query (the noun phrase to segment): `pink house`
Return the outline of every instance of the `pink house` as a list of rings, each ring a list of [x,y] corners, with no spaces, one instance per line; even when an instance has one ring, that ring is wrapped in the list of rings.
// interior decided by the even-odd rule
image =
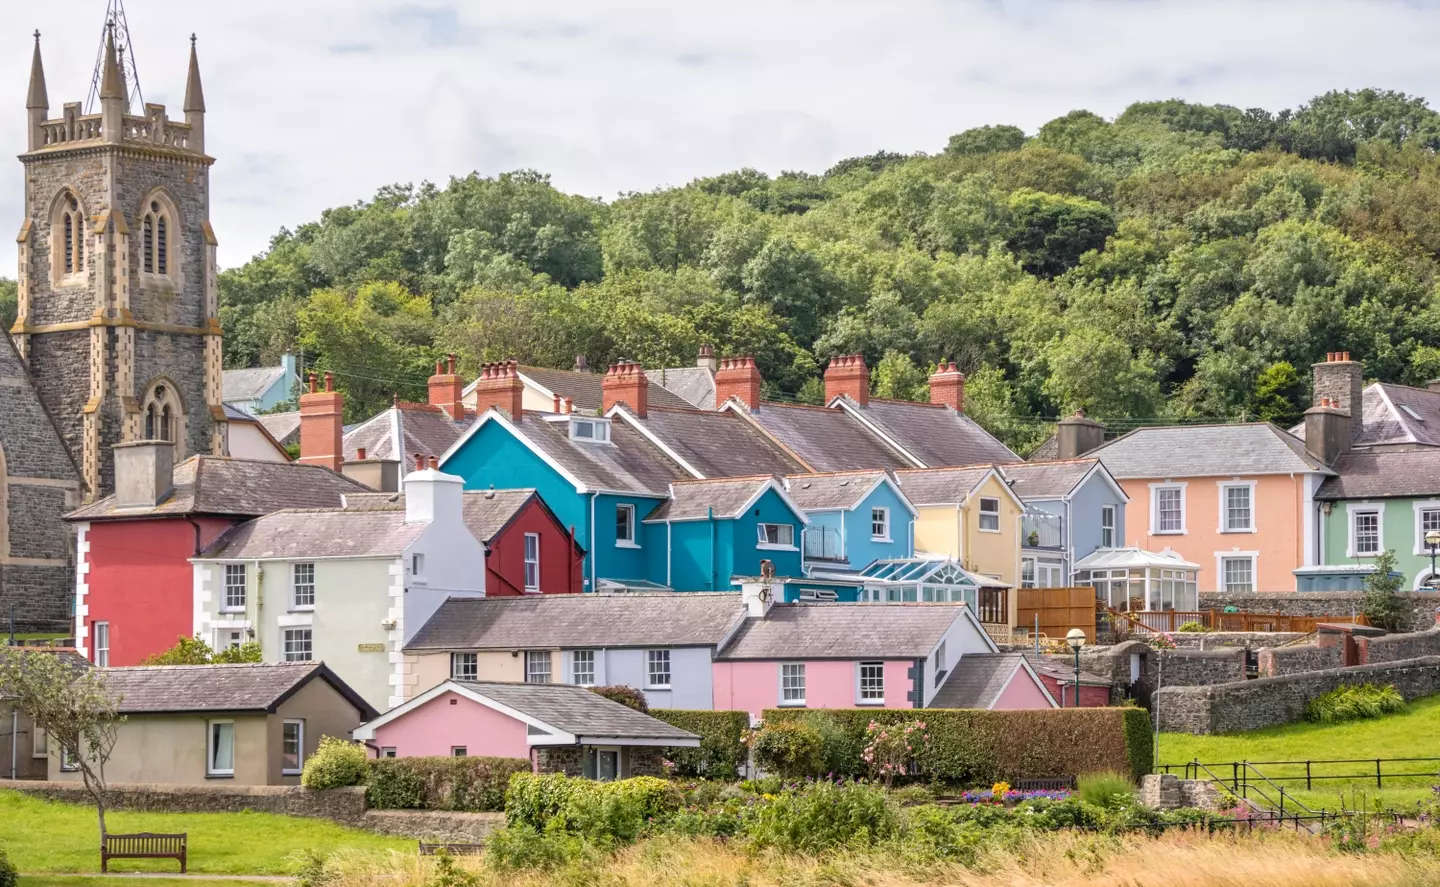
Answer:
[[[556,772],[605,780],[641,775],[663,775],[663,748],[698,747],[700,737],[574,685],[459,681],[449,680],[415,697],[356,729],[352,735],[379,757],[478,756],[529,759],[535,772]]]
[[[771,708],[923,708],[927,707],[1054,708],[1054,702],[1036,674],[1018,654],[998,654],[996,646],[966,605],[949,603],[799,604],[778,604],[761,613],[753,612],[720,649],[713,666],[714,709],[742,710],[756,716]],[[760,602],[746,601],[754,609]]]

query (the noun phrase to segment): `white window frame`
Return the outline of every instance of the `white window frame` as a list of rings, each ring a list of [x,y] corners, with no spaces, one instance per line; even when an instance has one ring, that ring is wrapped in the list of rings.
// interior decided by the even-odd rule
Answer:
[[[418,578],[423,574],[425,567],[425,558],[424,553],[416,552],[411,554],[411,572],[412,578]]]
[[[110,635],[110,623],[106,621],[98,621],[91,624],[94,640],[94,662],[96,667],[105,668],[109,666],[109,658],[111,642]]]
[[[757,549],[764,550],[793,551],[798,550],[794,543],[794,525],[786,523],[761,522],[757,524]],[[769,534],[766,528],[776,528],[776,542],[769,541]],[[782,540],[786,538],[790,539],[788,543]]]
[[[1414,534],[1414,546],[1413,555],[1429,559],[1430,553],[1424,542],[1425,530],[1423,524],[1423,516],[1426,511],[1434,511],[1440,514],[1440,500],[1433,499],[1429,500],[1419,500],[1412,503]],[[1426,573],[1428,573],[1428,561]]]
[[[546,684],[553,683],[553,655],[551,651],[526,650],[524,654],[524,682],[528,684]],[[544,666],[543,673],[544,680],[535,680],[531,677],[541,677],[542,671],[538,668],[532,668],[532,663],[538,666],[541,662]]]
[[[1101,533],[1100,548],[1115,548],[1116,530],[1117,507],[1113,505],[1106,505],[1101,507],[1100,524]]]
[[[247,565],[242,563],[228,563],[221,566],[220,612],[224,613],[245,612],[248,600],[248,574]],[[231,590],[237,586],[240,592],[238,604],[232,602]],[[238,586],[232,584],[232,576],[238,576],[240,582]]]
[[[1219,522],[1217,532],[1223,534],[1246,533],[1258,533],[1256,522],[1256,481],[1231,480],[1230,481],[1217,481]],[[1231,490],[1242,488],[1248,491],[1249,525],[1244,527],[1230,527],[1229,522],[1229,495]]]
[[[380,758],[397,758],[397,748],[393,746],[388,747],[381,747],[379,753]]]
[[[667,649],[646,649],[646,689],[671,689],[673,678],[671,650]],[[655,679],[659,673],[656,665],[663,665],[663,683]]]
[[[294,611],[313,611],[315,607],[316,587],[316,566],[314,562],[296,562],[291,565],[291,586],[290,609]],[[309,603],[302,603],[300,599],[300,590],[303,586],[309,588]],[[300,580],[300,575],[302,568],[308,569],[309,581],[303,584]]]
[[[935,651],[934,658],[935,667],[934,671],[937,684],[948,670],[946,665],[947,653],[946,641],[942,639],[937,646]]]
[[[32,736],[32,758],[44,758],[48,757],[49,745],[48,735],[44,728],[34,726]]]
[[[1375,557],[1386,550],[1384,535],[1384,522],[1385,502],[1373,503],[1366,501],[1346,503],[1348,532],[1347,537],[1347,557],[1355,558],[1362,557]],[[1360,514],[1374,514],[1376,518],[1376,528],[1377,546],[1374,552],[1359,552],[1357,545],[1356,520]]]
[[[1249,560],[1251,573],[1251,592],[1261,590],[1258,575],[1258,551],[1248,551],[1232,550],[1215,552],[1217,581],[1215,591],[1223,593],[1227,592],[1225,569],[1225,561],[1230,560]]]
[[[524,533],[524,590],[528,592],[540,592],[540,533]],[[533,555],[532,552],[532,540],[533,542]]]
[[[890,511],[889,507],[871,507],[871,519],[872,541],[888,543],[892,541],[891,534]],[[878,525],[880,532],[875,532]]]
[[[475,681],[479,680],[478,669],[478,654],[474,652],[451,652],[450,657],[450,679],[458,681]],[[463,665],[470,666],[462,672],[461,665]]]
[[[639,548],[638,535],[638,528],[636,522],[636,508],[634,504],[621,503],[616,505],[616,547],[625,548]],[[620,515],[623,513],[627,514],[628,536],[623,538],[620,534]]]
[[[1185,535],[1187,531],[1187,482],[1170,482],[1154,483],[1149,485],[1150,495],[1150,535]],[[1159,499],[1161,490],[1179,490],[1180,529],[1164,530],[1160,528]]]
[[[778,706],[783,707],[804,707],[806,703],[806,668],[804,662],[786,662],[780,664],[779,673],[779,695]],[[794,696],[788,695],[798,690],[798,695]]]
[[[285,719],[282,723],[281,752],[282,764],[282,775],[294,776],[302,774],[305,759],[305,721],[301,719]],[[298,728],[297,741],[297,765],[293,768],[287,768],[283,766],[285,753],[285,729],[293,725]]]
[[[282,628],[281,633],[281,644],[282,660],[286,662],[303,662],[314,661],[314,647],[313,628],[309,626],[294,626]],[[290,647],[292,634],[298,639],[303,631],[307,648],[305,658],[292,658]]]
[[[1020,584],[1022,588],[1037,588],[1038,560],[1035,556],[1022,556],[1021,561],[1021,567]],[[1027,566],[1029,571],[1029,578],[1027,579],[1026,574]]]
[[[215,630],[215,639],[214,650],[218,652],[239,647],[246,643],[245,629],[231,626],[223,626]],[[234,634],[234,638],[228,637]]]
[[[571,683],[581,686],[595,686],[596,676],[596,651],[592,649],[572,650],[570,654]],[[576,667],[581,660],[582,653],[588,660],[588,680],[582,680],[581,670]]]
[[[462,746],[452,746],[450,754],[451,757],[468,757],[468,746],[460,745]]]
[[[207,721],[207,742],[206,773],[207,777],[233,777],[236,751],[235,732],[235,721],[226,719]],[[229,769],[223,769],[215,767],[216,737],[216,727],[229,725],[231,738],[231,765]]]
[[[881,661],[862,661],[857,664],[856,706],[883,706],[885,702],[885,676],[884,671],[885,663]],[[878,695],[867,695],[866,674],[866,669],[878,669]]]
[[[999,497],[980,497],[978,507],[978,528],[980,532],[991,533],[997,533],[1001,532],[1000,520],[1001,508]],[[986,518],[994,516],[994,528],[986,528]],[[993,503],[993,509],[987,509],[987,503]]]
[[[571,440],[584,443],[607,443],[610,439],[610,423],[608,419],[597,417],[571,417],[569,424],[569,436]],[[581,428],[588,428],[592,432],[588,435],[579,433]]]

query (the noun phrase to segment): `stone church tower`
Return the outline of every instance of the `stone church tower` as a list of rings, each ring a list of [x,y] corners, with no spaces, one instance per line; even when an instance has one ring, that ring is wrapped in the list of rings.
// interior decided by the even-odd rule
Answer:
[[[67,103],[52,119],[37,34],[27,101],[28,149],[21,157],[25,174],[25,217],[19,233],[18,317],[10,336],[84,481],[87,501],[109,494],[114,487],[112,447],[123,440],[164,439],[175,442],[175,462],[197,453],[224,454],[226,442],[217,287],[216,240],[209,222],[209,169],[214,160],[205,154],[205,107],[193,37],[182,121],[171,120],[161,104],[132,108],[113,22],[107,29],[99,74],[98,113],[83,113],[81,103]]]

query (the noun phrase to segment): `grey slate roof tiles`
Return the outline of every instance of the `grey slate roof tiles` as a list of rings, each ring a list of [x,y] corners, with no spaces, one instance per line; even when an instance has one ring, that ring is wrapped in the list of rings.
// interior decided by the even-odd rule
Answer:
[[[669,482],[693,478],[639,432],[622,420],[610,422],[610,442],[584,442],[571,439],[567,422],[546,421],[538,414],[527,413],[517,428],[534,445],[590,489],[643,493],[661,496],[668,495]]]
[[[69,520],[98,520],[194,514],[252,517],[287,508],[339,507],[342,494],[368,491],[365,485],[323,467],[291,462],[275,462],[197,455],[182,462],[172,470],[174,489],[157,507],[116,509],[113,495],[66,515]]]
[[[120,698],[119,709],[121,714],[212,711],[221,712],[270,711],[309,679],[321,676],[336,680],[321,662],[261,663],[178,666],[142,666],[101,669],[107,693]],[[373,717],[373,712],[348,687],[340,692],[363,709],[363,717]]]
[[[256,400],[260,398],[285,376],[286,368],[281,366],[224,370],[222,376],[222,400],[230,402]]]
[[[952,468],[904,470],[896,472],[895,477],[902,491],[914,506],[952,505],[961,503],[975,487],[995,466],[983,465]]]
[[[862,425],[858,420],[841,410],[809,405],[764,402],[759,408],[751,411],[751,418],[815,471],[824,472],[905,468],[913,465]]]
[[[872,398],[865,407],[850,404],[885,435],[929,467],[972,465],[979,462],[1015,462],[1021,460],[1017,455],[968,416],[942,405]]]
[[[604,372],[591,373],[520,365],[517,369],[521,375],[550,392],[572,400],[575,410],[598,413],[603,403],[603,384]],[[647,396],[648,404],[653,407],[680,409],[694,409],[694,405],[651,379]]]
[[[1303,442],[1270,423],[1170,426],[1137,429],[1093,451],[1090,455],[1100,459],[1115,478],[1216,477],[1310,472],[1329,473],[1328,469],[1305,453]]]
[[[1000,471],[1010,483],[1013,491],[1023,499],[1059,499],[1071,493],[1079,482],[1100,462],[1096,458],[1083,458],[1071,460],[1046,462],[1024,462],[1000,465]]]
[[[645,371],[648,378],[682,399],[699,410],[714,410],[716,406],[714,374],[709,368],[700,366],[667,368]]]
[[[479,542],[488,543],[499,533],[536,494],[534,489],[521,488],[498,490],[465,490],[462,501],[463,518],[467,527]],[[363,493],[345,496],[345,511],[404,511],[406,499],[404,493]]]
[[[584,738],[632,738],[692,740],[699,738],[692,733],[598,695],[587,688],[564,684],[541,684],[498,682],[455,682],[507,707],[542,721],[567,733]]]
[[[953,709],[988,709],[998,698],[1008,684],[1011,677],[1024,659],[1022,653],[991,653],[987,654],[967,654],[960,657],[930,703],[930,708]]]
[[[282,447],[298,443],[299,439],[300,413],[296,410],[286,412],[266,414],[256,417],[260,423]]]
[[[934,603],[810,604],[775,604],[763,619],[748,619],[716,658],[723,660],[808,658],[813,659],[838,658],[917,658],[929,655],[964,609],[963,605]]]
[[[577,647],[711,646],[719,643],[744,612],[739,593],[656,592],[652,593],[626,592],[613,594],[549,595],[524,598],[448,599],[405,648],[412,650],[523,649]]]
[[[1332,467],[1336,474],[1323,480],[1316,494],[1316,500],[1331,501],[1346,499],[1391,498],[1440,496],[1440,448],[1428,447],[1401,450],[1387,447],[1353,451],[1339,458]]]
[[[1390,383],[1376,382],[1364,388],[1362,394],[1362,427],[1352,436],[1353,444],[1358,447],[1396,445],[1440,446],[1440,392]],[[1291,429],[1292,434],[1303,442],[1305,435],[1303,422]]]
[[[765,473],[781,475],[803,471],[803,465],[739,414],[730,411],[718,412],[656,408],[652,406],[644,419],[634,419],[669,449],[706,478],[747,476]]]
[[[429,527],[428,523],[406,523],[404,510],[297,509],[280,511],[254,519],[228,530],[206,549],[201,557],[219,559],[265,559],[351,557],[397,557]]]
[[[883,471],[863,471],[859,472],[836,472],[820,474],[796,474],[787,478],[789,497],[804,510],[850,509],[857,505],[886,475]]]
[[[402,471],[407,471],[412,467],[416,456],[441,456],[459,439],[476,419],[475,415],[467,410],[464,422],[455,422],[439,407],[423,404],[403,403],[381,412],[346,432],[342,438],[345,460],[356,460],[360,448],[365,448],[367,458],[399,461]]]
[[[776,480],[770,475],[677,482],[671,486],[672,497],[661,504],[644,519],[655,521],[669,520],[677,521],[706,519],[711,514],[722,519],[738,517],[741,510]]]

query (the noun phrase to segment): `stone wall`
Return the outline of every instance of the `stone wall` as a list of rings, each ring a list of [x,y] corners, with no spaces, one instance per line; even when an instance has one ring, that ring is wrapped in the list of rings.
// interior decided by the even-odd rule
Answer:
[[[327,819],[355,826],[362,824],[366,813],[365,792],[362,787],[315,791],[296,786],[247,786],[136,784],[111,784],[110,809],[142,811],[189,812],[238,812],[247,810],[285,815]],[[0,787],[52,800],[89,805],[89,796],[79,783],[42,781],[0,780]]]
[[[1238,647],[1250,650],[1256,650],[1268,647],[1276,647],[1302,638],[1306,634],[1299,632],[1175,632],[1170,635],[1179,649],[1211,649],[1223,647]]]
[[[1108,679],[1116,686],[1129,686],[1131,682],[1131,657],[1138,653],[1141,657],[1140,682],[1148,686],[1196,686],[1236,681],[1245,679],[1245,649],[1238,647],[1222,647],[1215,649],[1179,649],[1159,651],[1142,642],[1132,640],[1113,645],[1081,648],[1081,670]],[[1067,669],[1073,668],[1074,656],[1056,655],[1049,658]]]
[[[1362,661],[1368,664],[1384,663],[1430,656],[1440,655],[1440,626],[1433,626],[1429,630],[1405,634],[1394,634],[1373,638],[1358,639]]]
[[[536,747],[536,772],[543,774],[562,774],[573,777],[582,777],[584,765],[582,749],[577,746],[558,746],[554,747]]]
[[[1233,606],[1242,611],[1306,617],[1339,616],[1363,613],[1363,592],[1268,592],[1246,593],[1200,592],[1200,609],[1221,609],[1227,606]],[[1436,624],[1436,611],[1440,606],[1440,595],[1433,592],[1406,592],[1399,595],[1409,608],[1409,618],[1404,628],[1409,631],[1421,631]]]
[[[1343,664],[1343,647],[1338,645],[1320,646],[1313,644],[1307,644],[1261,650],[1258,654],[1258,669],[1260,677],[1270,677],[1329,669],[1340,668]]]
[[[1406,699],[1410,700],[1440,692],[1440,655],[1414,659],[1316,671],[1210,686],[1184,687],[1167,685],[1154,693],[1152,706],[1162,731],[1187,732],[1200,734],[1240,732],[1300,721],[1303,717],[1306,704],[1317,696],[1341,686],[1366,683],[1393,684]]]
[[[1214,784],[1207,780],[1189,780],[1181,779],[1172,774],[1150,774],[1142,777],[1137,798],[1142,805],[1157,810],[1165,811],[1183,808],[1196,808],[1217,811],[1221,806],[1220,792]]]
[[[506,821],[504,813],[477,813],[442,811],[403,810],[368,810],[358,825],[365,830],[385,835],[437,842],[467,843],[483,841],[491,832],[504,826]]]

